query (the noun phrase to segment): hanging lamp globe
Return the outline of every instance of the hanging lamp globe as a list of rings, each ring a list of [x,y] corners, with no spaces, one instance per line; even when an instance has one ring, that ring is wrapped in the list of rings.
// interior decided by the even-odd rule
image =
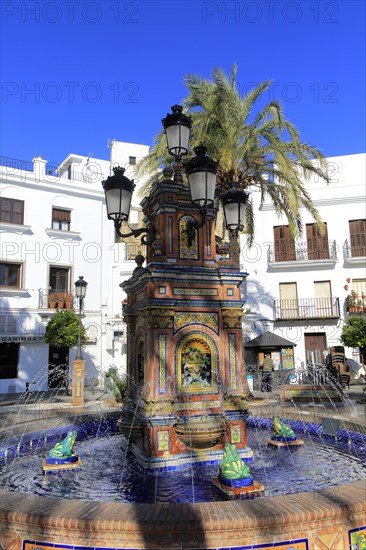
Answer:
[[[244,191],[236,187],[232,187],[220,197],[223,206],[226,226],[229,231],[241,231],[244,227],[246,205],[248,201],[250,193],[249,191]]]
[[[118,166],[113,168],[114,174],[102,182],[103,187],[105,194],[106,200],[107,214],[108,218],[119,224],[128,219],[132,197],[132,194],[135,187],[134,180],[129,180],[125,175],[124,177],[125,168]]]
[[[190,129],[192,125],[192,120],[190,116],[183,114],[183,107],[179,105],[175,105],[171,107],[173,113],[169,113],[162,121],[166,136],[168,150],[170,154],[176,158],[179,158],[188,153],[188,146],[190,133]]]
[[[74,283],[75,289],[75,294],[78,299],[83,299],[86,295],[86,290],[88,283],[85,281],[83,276],[79,276],[79,279]]]
[[[218,169],[218,164],[206,154],[206,146],[200,145],[194,148],[196,155],[186,164],[185,171],[187,175],[190,189],[192,202],[204,207],[211,207],[214,203],[216,184],[216,177]]]

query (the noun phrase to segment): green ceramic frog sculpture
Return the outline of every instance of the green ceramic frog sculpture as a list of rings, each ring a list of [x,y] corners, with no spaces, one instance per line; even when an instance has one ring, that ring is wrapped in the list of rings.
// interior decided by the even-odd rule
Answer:
[[[228,479],[241,479],[250,477],[250,472],[248,467],[239,456],[236,446],[233,444],[226,444],[223,454],[223,458],[220,464],[220,474],[223,478]]]
[[[277,416],[274,416],[273,420],[274,424],[274,428],[276,436],[285,437],[292,437],[295,435],[293,430],[286,424]]]
[[[67,435],[63,441],[58,443],[49,451],[48,456],[55,458],[67,458],[75,456],[73,449],[77,435],[77,431],[73,430],[69,431]]]

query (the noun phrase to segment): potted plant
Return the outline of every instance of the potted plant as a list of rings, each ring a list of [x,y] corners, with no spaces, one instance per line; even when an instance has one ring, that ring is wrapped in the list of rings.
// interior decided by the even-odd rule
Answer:
[[[59,310],[64,308],[65,298],[65,292],[58,292],[57,295],[57,307]]]
[[[50,309],[55,309],[57,302],[57,293],[53,292],[49,292],[48,297],[48,305]]]
[[[73,306],[73,302],[74,298],[73,294],[70,292],[66,292],[65,295],[65,301],[66,309],[71,310]]]
[[[348,312],[354,312],[356,309],[356,301],[353,295],[351,294],[346,297],[346,308]]]

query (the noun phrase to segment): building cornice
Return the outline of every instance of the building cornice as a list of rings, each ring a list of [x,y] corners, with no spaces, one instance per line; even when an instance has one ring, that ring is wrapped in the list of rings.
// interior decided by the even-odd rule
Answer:
[[[43,180],[42,181],[36,180],[33,172],[24,172],[20,175],[8,174],[5,172],[0,172],[2,184],[11,185],[33,189],[37,189],[53,193],[57,192],[58,193],[77,196],[83,196],[90,199],[105,200],[104,192],[100,184],[101,190],[90,189],[65,183],[59,183],[62,178],[47,176],[48,177],[47,181]],[[63,179],[64,182],[69,180]]]
[[[357,203],[364,204],[365,202],[365,195],[360,195],[358,196],[348,197],[346,196],[338,197],[333,197],[321,199],[313,199],[313,203],[316,207],[325,206],[332,206],[350,204],[359,204]],[[272,203],[264,203],[260,209],[262,211],[273,211],[276,209]]]

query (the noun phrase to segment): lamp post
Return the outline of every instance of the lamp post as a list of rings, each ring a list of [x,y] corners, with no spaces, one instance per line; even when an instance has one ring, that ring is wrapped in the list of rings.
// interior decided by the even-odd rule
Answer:
[[[72,397],[71,401],[72,405],[82,405],[84,402],[84,383],[85,361],[82,356],[81,341],[81,313],[83,301],[86,294],[87,282],[85,281],[83,276],[79,276],[79,279],[74,283],[75,289],[75,294],[79,301],[78,331],[78,337],[76,355],[72,367]]]
[[[87,282],[85,281],[83,276],[79,276],[79,279],[74,283],[75,289],[75,294],[79,301],[79,312],[78,321],[79,319],[78,328],[78,334],[77,349],[75,359],[79,360],[83,359],[82,355],[81,342],[81,313],[83,301],[86,295]]]

